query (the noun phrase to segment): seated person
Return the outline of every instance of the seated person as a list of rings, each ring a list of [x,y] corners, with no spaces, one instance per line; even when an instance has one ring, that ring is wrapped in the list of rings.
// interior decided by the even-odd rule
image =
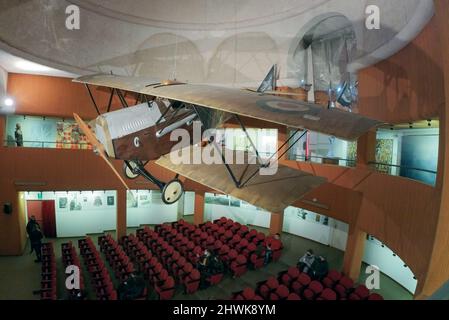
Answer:
[[[320,281],[324,279],[327,275],[329,271],[329,268],[327,260],[322,256],[318,256],[314,261],[312,265],[313,278]]]
[[[218,255],[213,255],[210,259],[209,269],[209,273],[212,275],[220,274],[223,273],[225,268],[223,262],[220,260]]]
[[[310,250],[307,250],[306,254],[300,258],[298,263],[297,265],[300,271],[308,274],[313,277],[313,273],[312,266],[315,260],[315,257],[313,253],[313,250],[309,249]]]
[[[272,253],[273,251],[272,246],[272,242],[268,241],[265,246],[265,251],[264,255],[265,255],[264,261],[264,265],[267,265],[272,257]],[[262,253],[263,253],[264,250],[258,246],[255,252],[258,256]]]
[[[212,256],[210,252],[206,249],[203,254],[200,258],[198,264],[197,263],[197,268],[201,275],[200,283],[200,287],[203,288],[207,287],[206,280],[211,274],[211,265],[213,257]]]
[[[126,280],[119,286],[118,291],[118,295],[120,300],[133,300],[141,298],[146,290],[146,285],[145,281],[142,276],[138,275],[136,272],[132,272],[127,280]]]

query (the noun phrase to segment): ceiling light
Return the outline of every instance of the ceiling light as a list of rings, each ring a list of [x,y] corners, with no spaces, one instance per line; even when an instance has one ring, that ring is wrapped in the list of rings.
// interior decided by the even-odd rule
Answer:
[[[16,67],[24,71],[35,72],[45,72],[50,71],[50,68],[45,66],[28,61],[22,60],[19,61],[15,63]]]
[[[3,99],[3,105],[7,107],[12,107],[14,104],[14,100],[12,98],[8,97],[7,97]]]

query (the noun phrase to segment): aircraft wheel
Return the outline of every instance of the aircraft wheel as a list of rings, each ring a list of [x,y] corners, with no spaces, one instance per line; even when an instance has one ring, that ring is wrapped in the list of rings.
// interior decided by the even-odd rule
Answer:
[[[123,168],[125,176],[129,179],[135,179],[139,177],[139,174],[134,172],[134,170],[137,166],[136,162],[132,161],[128,161],[129,167],[125,161],[124,166]]]
[[[182,183],[178,180],[173,180],[168,183],[165,186],[162,191],[162,199],[165,204],[171,204],[175,203],[180,199],[184,192],[184,189]]]

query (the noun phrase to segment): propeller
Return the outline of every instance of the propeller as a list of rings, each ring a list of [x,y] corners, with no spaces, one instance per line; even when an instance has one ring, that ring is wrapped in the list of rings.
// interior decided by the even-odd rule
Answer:
[[[88,125],[75,113],[73,115],[76,121],[80,128],[86,136],[88,140],[100,156],[108,165],[119,179],[124,186],[129,192],[131,190],[130,189],[122,177],[110,161],[106,153],[104,146],[99,142],[94,133],[90,130]]]

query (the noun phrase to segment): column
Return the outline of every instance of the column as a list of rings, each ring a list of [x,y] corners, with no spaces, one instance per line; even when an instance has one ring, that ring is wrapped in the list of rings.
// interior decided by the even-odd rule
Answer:
[[[357,227],[350,226],[349,230],[348,239],[344,256],[343,269],[343,273],[355,281],[357,281],[360,275],[360,270],[362,265],[362,261],[363,257],[366,238],[367,234],[361,230]]]
[[[182,219],[184,215],[185,201],[185,192],[179,200],[177,204],[177,219],[178,221]]]
[[[278,130],[278,144],[277,148],[279,148],[287,141],[288,137],[288,131],[287,127],[280,127]],[[288,144],[279,150],[278,157],[288,149],[289,145]],[[278,159],[279,161],[288,159],[288,153],[287,153]]]
[[[370,162],[375,162],[376,158],[375,156],[376,150],[377,138],[377,134],[376,130],[371,130],[360,137],[357,142],[357,167],[366,167],[370,165]]]
[[[127,234],[127,211],[126,213],[127,207],[127,190],[123,188],[121,188],[117,190],[117,206],[116,229],[116,234],[117,240],[119,240],[124,236]]]
[[[271,213],[270,227],[269,229],[270,235],[273,235],[277,233],[281,234],[283,229],[284,212],[281,213]]]
[[[195,202],[194,209],[195,207],[194,216],[194,224],[197,225],[204,223],[204,208],[205,204],[204,199],[204,193],[198,192],[196,192],[195,195]]]

